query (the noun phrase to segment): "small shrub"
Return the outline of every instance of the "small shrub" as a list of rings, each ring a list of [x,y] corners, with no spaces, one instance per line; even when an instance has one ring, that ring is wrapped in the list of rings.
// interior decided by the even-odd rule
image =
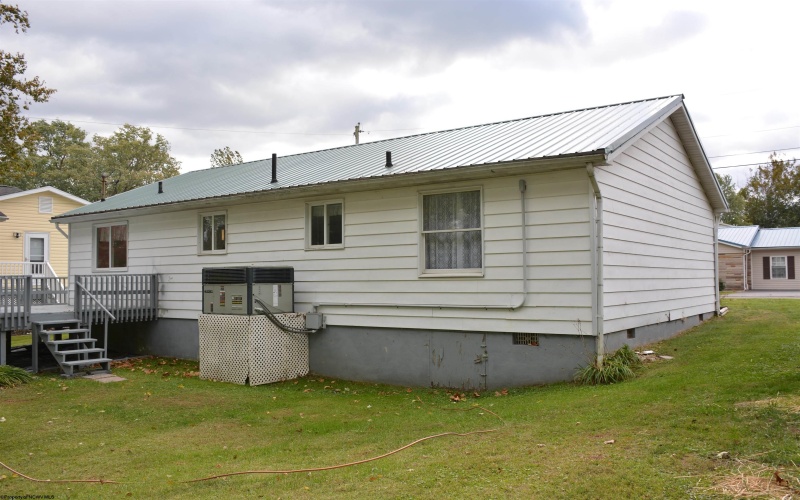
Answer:
[[[637,354],[627,345],[623,345],[620,349],[605,359],[602,367],[599,367],[595,361],[579,369],[576,373],[574,379],[576,383],[583,385],[593,385],[617,383],[635,377],[635,373],[634,369],[641,367],[642,363]]]
[[[637,368],[642,366],[642,362],[638,355],[627,344],[624,345],[609,357],[612,359],[616,359],[621,361],[628,366],[633,369]]]
[[[33,376],[23,369],[17,367],[5,365],[0,365],[0,387],[12,387],[19,384],[24,384],[33,380]]]
[[[719,291],[725,291],[726,287],[725,282],[721,280],[719,282]]]

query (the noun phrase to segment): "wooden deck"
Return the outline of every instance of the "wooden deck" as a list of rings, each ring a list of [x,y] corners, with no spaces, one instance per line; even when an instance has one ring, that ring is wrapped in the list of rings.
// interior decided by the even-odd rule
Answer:
[[[0,365],[7,364],[11,341],[10,333],[15,330],[36,330],[35,325],[63,321],[73,321],[83,328],[91,330],[92,325],[104,324],[107,341],[108,323],[116,323],[157,320],[158,311],[158,275],[133,274],[105,275],[80,275],[74,277],[74,286],[70,289],[66,278],[41,278],[28,275],[0,276]],[[40,339],[35,331],[32,337],[32,367],[36,369],[36,355]]]

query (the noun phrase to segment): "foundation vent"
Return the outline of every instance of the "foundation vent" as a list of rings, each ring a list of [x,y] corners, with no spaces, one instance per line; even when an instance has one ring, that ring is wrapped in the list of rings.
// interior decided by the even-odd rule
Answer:
[[[539,335],[535,333],[513,333],[513,345],[518,345],[539,346]]]

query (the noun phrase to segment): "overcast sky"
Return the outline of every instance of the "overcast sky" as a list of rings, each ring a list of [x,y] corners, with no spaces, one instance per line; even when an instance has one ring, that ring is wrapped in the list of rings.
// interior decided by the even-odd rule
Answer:
[[[239,151],[246,161],[351,144],[356,122],[367,132],[361,142],[594,106],[681,93],[714,167],[764,162],[769,153],[739,154],[783,149],[787,158],[800,157],[800,71],[797,59],[800,2],[790,1],[493,0],[293,0],[157,1],[19,0],[19,6],[28,11],[32,29],[18,36],[5,26],[1,32],[3,49],[24,52],[29,64],[27,76],[37,75],[58,91],[47,103],[32,106],[30,117],[68,120],[92,134],[108,135],[124,123],[150,127],[168,140],[183,172],[209,167],[212,150],[226,146]],[[720,170],[743,182],[749,167]]]

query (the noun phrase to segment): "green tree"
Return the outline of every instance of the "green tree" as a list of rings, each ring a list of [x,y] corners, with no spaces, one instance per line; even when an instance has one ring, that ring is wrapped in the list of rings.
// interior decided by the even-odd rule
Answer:
[[[241,154],[237,151],[231,150],[231,147],[226,146],[222,149],[215,149],[211,156],[210,161],[212,168],[233,165],[242,163],[243,161]]]
[[[30,138],[27,132],[28,120],[20,114],[24,110],[28,110],[33,102],[46,102],[55,90],[47,88],[39,78],[25,79],[23,75],[27,69],[27,63],[23,54],[19,53],[14,54],[0,49],[0,183],[13,185],[26,177],[24,166],[19,163],[23,148],[23,143]],[[20,10],[18,6],[0,4],[0,25],[9,24],[16,33],[26,32],[30,25],[26,11]]]
[[[766,228],[787,227],[800,227],[800,201],[798,197],[800,193],[800,172],[794,160],[783,160],[778,158],[777,154],[773,153],[770,157],[770,163],[759,166],[752,174],[742,193],[746,201],[746,214],[750,222]]]
[[[91,145],[87,140],[86,131],[67,122],[56,120],[49,123],[43,119],[30,124],[27,130],[24,152],[18,163],[24,166],[26,176],[17,183],[17,187],[28,189],[49,185],[79,196],[85,193],[82,184],[86,174],[81,174],[91,159],[92,154]]]
[[[106,173],[109,177],[107,197],[177,175],[179,171],[180,162],[171,156],[169,142],[159,134],[153,134],[148,127],[137,127],[126,123],[110,137],[104,137],[97,135],[93,136],[94,164],[90,177],[91,187],[95,195],[88,199],[99,199],[102,173]]]
[[[732,225],[750,225],[746,210],[746,200],[742,190],[737,190],[735,184],[731,175],[727,174],[726,175],[716,174],[717,179],[729,205],[729,212],[722,215],[722,222]]]

